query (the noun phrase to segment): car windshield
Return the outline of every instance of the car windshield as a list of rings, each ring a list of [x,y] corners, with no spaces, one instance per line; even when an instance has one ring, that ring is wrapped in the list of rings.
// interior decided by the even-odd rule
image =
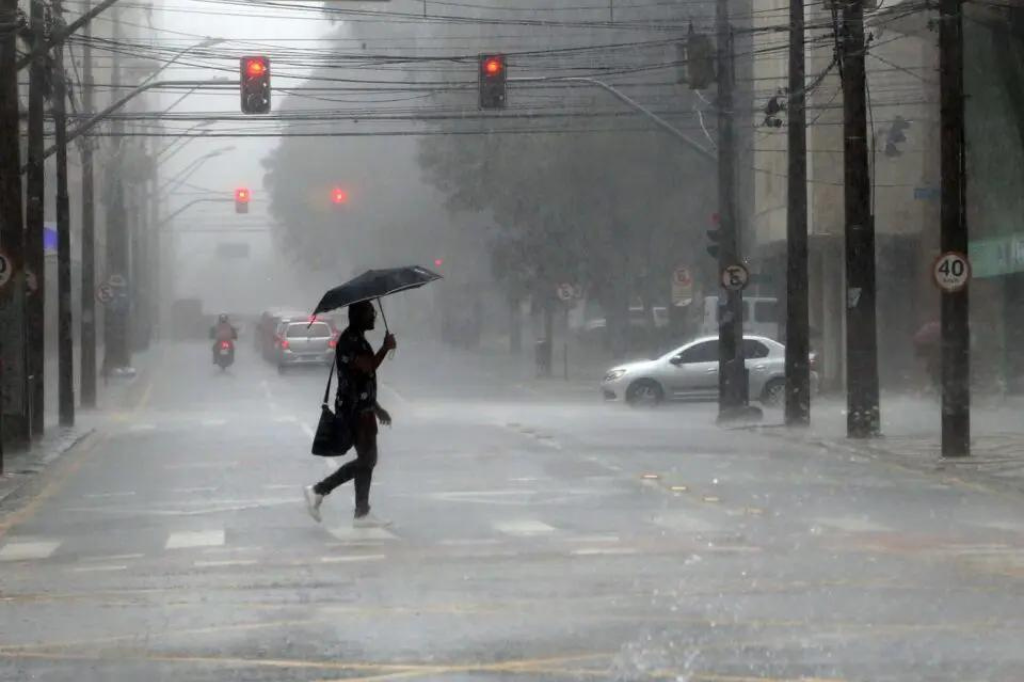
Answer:
[[[1024,0],[0,0],[0,682],[1019,682],[1024,671]]]

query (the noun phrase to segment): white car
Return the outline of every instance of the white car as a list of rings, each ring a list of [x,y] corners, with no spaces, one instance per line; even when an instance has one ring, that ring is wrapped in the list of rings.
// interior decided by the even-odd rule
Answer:
[[[631,404],[654,404],[666,400],[713,401],[718,399],[719,385],[719,338],[710,336],[696,339],[657,359],[627,363],[613,368],[606,373],[601,385],[602,393],[607,400],[622,400]],[[785,388],[785,347],[777,341],[761,336],[745,336],[743,341],[745,362],[749,375],[749,397],[768,405],[782,404]],[[816,393],[818,381],[817,373],[813,371],[815,356],[811,353],[811,390]]]

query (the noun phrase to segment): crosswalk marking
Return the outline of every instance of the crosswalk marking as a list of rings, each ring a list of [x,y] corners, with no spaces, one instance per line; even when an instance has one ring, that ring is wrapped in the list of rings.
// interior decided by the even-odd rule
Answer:
[[[845,517],[837,517],[821,518],[815,519],[818,525],[826,526],[849,532],[882,532],[891,530],[889,527],[872,522],[865,517],[849,516]]]
[[[327,528],[328,532],[337,539],[347,543],[368,541],[397,540],[397,536],[383,528],[357,528],[350,526],[339,526],[341,527]]]
[[[225,534],[224,530],[207,530],[205,531],[181,531],[171,533],[165,545],[165,549],[175,549],[219,546],[224,544],[225,540]]]
[[[243,566],[254,565],[259,562],[255,559],[230,559],[228,560],[201,560],[193,562],[193,566],[200,568],[226,567],[231,566]]]
[[[495,527],[498,531],[509,535],[520,536],[536,535],[554,532],[555,528],[543,522],[531,519],[519,520],[495,523]]]
[[[617,555],[632,555],[637,554],[637,550],[632,548],[606,547],[592,547],[573,550],[571,553],[576,556]]]
[[[208,427],[222,426],[226,424],[228,420],[217,418],[211,419],[205,419],[201,422],[203,426]]]
[[[126,570],[128,566],[124,564],[95,564],[89,565],[72,567],[70,571],[77,573],[108,572],[114,572]]]
[[[0,550],[0,561],[17,561],[39,559],[43,559],[47,558],[61,545],[61,541],[15,541],[7,544]]]
[[[336,556],[325,556],[320,558],[320,563],[349,563],[375,561],[385,560],[386,555],[380,554],[375,554],[371,555]]]

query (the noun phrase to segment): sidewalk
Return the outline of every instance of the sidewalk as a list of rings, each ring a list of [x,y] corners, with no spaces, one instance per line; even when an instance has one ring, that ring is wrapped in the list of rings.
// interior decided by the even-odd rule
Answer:
[[[8,447],[4,452],[3,473],[0,477],[0,510],[20,490],[98,428],[110,411],[124,408],[133,402],[137,388],[148,373],[157,350],[151,350],[135,356],[135,365],[138,371],[134,378],[118,381],[112,380],[106,384],[99,377],[98,392],[98,407],[94,410],[84,410],[76,406],[75,426],[69,427],[59,427],[56,403],[57,382],[56,373],[56,364],[47,363],[46,429],[43,436],[33,442],[29,448],[12,450]]]
[[[1018,397],[996,398],[977,398],[972,408],[972,457],[960,459],[942,459],[941,454],[941,406],[937,396],[927,395],[883,394],[881,400],[882,436],[876,439],[858,440],[846,438],[846,406],[844,397],[821,398],[812,403],[812,425],[804,430],[786,429],[781,422],[781,411],[766,412],[764,423],[751,429],[765,434],[817,446],[829,451],[837,451],[873,457],[918,470],[970,481],[1006,491],[1024,494],[1024,399]]]

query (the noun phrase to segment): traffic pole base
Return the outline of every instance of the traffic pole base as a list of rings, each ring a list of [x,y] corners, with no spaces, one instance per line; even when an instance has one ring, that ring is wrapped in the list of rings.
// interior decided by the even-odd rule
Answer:
[[[755,422],[759,422],[763,420],[763,411],[758,407],[751,405],[744,405],[742,406],[721,409],[716,420],[716,424],[731,424]]]

